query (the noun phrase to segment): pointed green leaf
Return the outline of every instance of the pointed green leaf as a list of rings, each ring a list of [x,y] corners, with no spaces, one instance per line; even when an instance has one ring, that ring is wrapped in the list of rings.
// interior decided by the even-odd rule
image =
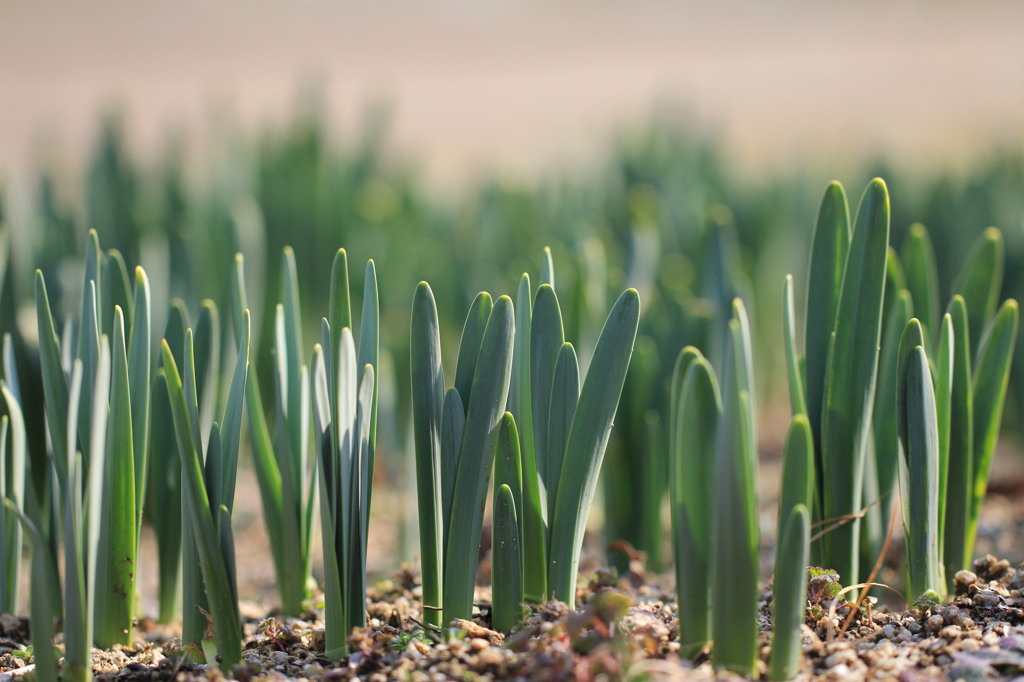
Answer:
[[[347,650],[345,633],[350,629],[346,621],[347,613],[344,607],[344,594],[341,573],[342,553],[337,550],[342,542],[338,534],[336,509],[334,505],[337,498],[334,441],[331,434],[334,428],[327,375],[322,347],[318,344],[314,349],[311,378],[313,394],[313,418],[321,509],[321,525],[324,571],[323,587],[325,595],[325,655],[333,660],[342,657]]]
[[[147,453],[149,437],[151,388],[150,384],[151,364],[150,352],[151,346],[151,298],[148,279],[140,266],[135,271],[134,314],[132,320],[128,353],[128,373],[131,395],[132,424],[135,479],[137,527],[140,527],[146,488],[148,461]]]
[[[507,484],[500,484],[495,495],[492,561],[493,571],[493,627],[500,632],[509,633],[519,625],[522,619],[523,587],[522,562],[520,554],[519,535],[520,530],[513,492]]]
[[[365,271],[362,309],[357,362],[360,372],[360,382],[366,367],[372,367],[374,379],[372,395],[372,403],[369,408],[368,423],[368,472],[371,477],[374,467],[376,443],[377,406],[379,390],[378,382],[379,346],[379,331],[380,317],[376,273],[374,262],[371,258],[367,263]],[[369,492],[365,503],[368,509],[371,499]],[[364,523],[363,533],[364,537],[368,530]]]
[[[554,288],[555,286],[555,273],[551,249],[548,247],[544,247],[542,258],[540,282],[541,285],[546,284]]]
[[[583,385],[565,450],[562,472],[572,472],[572,476],[560,475],[551,527],[549,566],[549,586],[555,597],[574,606],[577,572],[583,537],[601,466],[638,329],[640,306],[639,295],[634,289],[628,289],[621,295],[609,314],[597,343],[591,362],[592,371],[588,373]]]
[[[44,405],[52,448],[54,453],[64,453],[68,451],[67,417],[68,401],[68,385],[63,371],[60,348],[55,331],[45,284],[41,270],[36,270],[35,279],[35,294],[39,344],[39,353],[44,392]],[[58,480],[62,486],[66,484],[68,474],[67,461],[58,455],[55,459]]]
[[[850,228],[849,211],[845,191],[838,182],[832,182],[827,188],[820,207],[813,237],[810,265],[808,273],[805,333],[806,382],[808,413],[816,442],[820,441],[826,388],[825,384],[831,335],[835,329],[844,272],[850,247]],[[820,452],[817,456],[820,471]]]
[[[679,355],[673,377],[671,439],[669,469],[674,551],[680,614],[679,620],[681,655],[690,657],[699,652],[710,639],[711,540],[713,536],[709,511],[713,505],[715,440],[722,408],[717,379],[712,367],[696,348],[686,346]]]
[[[903,289],[898,291],[890,308],[884,327],[881,341],[877,388],[872,423],[874,446],[875,472],[877,479],[877,493],[882,501],[877,507],[879,516],[878,529],[887,529],[897,479],[899,440],[896,416],[897,382],[900,341],[912,314],[912,305],[909,292]]]
[[[221,376],[220,366],[221,354],[221,340],[219,314],[215,303],[210,298],[202,302],[193,336],[196,372],[196,388],[199,412],[198,429],[201,434],[208,434],[215,419],[220,401],[219,391]]]
[[[716,669],[724,668],[748,676],[753,674],[757,657],[757,581],[759,572],[756,480],[757,472],[757,437],[750,368],[752,363],[749,327],[743,307],[737,299],[735,304],[723,374],[723,414],[717,436],[713,513],[714,525],[713,561],[712,662]]]
[[[512,412],[506,412],[503,416],[496,449],[494,471],[494,485],[495,495],[492,510],[497,508],[497,491],[502,486],[507,486],[512,494],[512,500],[516,505],[516,510],[521,507],[523,499],[523,476],[522,457],[517,425]],[[518,532],[517,538],[523,538],[523,518],[517,514]]]
[[[774,580],[774,623],[769,680],[790,680],[799,673],[802,654],[802,628],[805,618],[810,536],[810,516],[806,505],[797,504],[786,517],[785,525],[781,528]]]
[[[556,490],[548,487],[548,468],[545,450],[550,412],[551,391],[556,362],[565,339],[560,308],[554,289],[542,284],[537,292],[534,305],[530,343],[532,418],[534,436],[535,460],[541,486],[539,494],[544,516],[543,525],[549,529],[551,524],[548,510],[553,508]]]
[[[1002,234],[998,229],[991,227],[984,231],[968,252],[961,270],[953,287],[953,293],[961,295],[965,301],[969,318],[969,328],[970,338],[973,344],[979,344],[984,329],[995,312],[999,294],[1002,286],[1005,258],[1005,249]],[[979,345],[972,346],[973,356],[977,359],[980,352]]]
[[[909,586],[908,600],[927,594],[941,595],[944,591],[939,536],[938,513],[939,439],[934,390],[928,361],[923,348],[919,345],[913,347],[900,367],[900,392],[898,402],[901,447],[900,488],[908,556]]]
[[[204,581],[209,596],[218,652],[223,666],[232,666],[241,659],[241,627],[236,603],[232,593],[230,580],[222,553],[203,478],[202,468],[179,371],[166,341],[161,345],[168,391],[181,459],[184,483],[188,493],[188,515],[193,528]],[[190,352],[186,340],[186,356]]]
[[[939,339],[936,355],[932,360],[934,393],[936,408],[936,420],[938,435],[938,478],[937,501],[937,522],[940,556],[943,548],[949,452],[952,396],[951,397],[954,366],[953,328],[951,315],[945,314],[940,322]]]
[[[836,316],[837,323],[829,353],[822,424],[821,452],[824,518],[829,519],[857,513],[862,501],[862,472],[870,435],[872,410],[874,401],[889,228],[889,198],[885,183],[878,178],[870,183],[861,200],[846,266]],[[857,583],[859,523],[855,520],[839,527],[825,536],[825,556],[829,566],[839,572],[845,584]]]
[[[248,374],[249,361],[250,327],[249,310],[243,311],[242,334],[224,413],[221,420],[220,436],[224,475],[220,483],[221,488],[217,497],[218,507],[223,506],[230,512],[233,508],[242,416],[244,406],[245,386]]]
[[[471,618],[474,587],[484,504],[500,424],[506,402],[511,372],[511,362],[514,334],[514,314],[512,301],[505,295],[498,299],[487,322],[480,345],[479,356],[486,361],[476,363],[471,392],[468,398],[466,420],[454,489],[444,573],[444,619]]]
[[[104,531],[100,537],[99,555],[101,562],[95,593],[96,605],[95,639],[99,648],[110,648],[116,643],[132,645],[138,536],[134,461],[134,444],[132,427],[129,378],[123,314],[119,306],[114,310],[112,374],[106,444],[106,459],[102,514]],[[106,398],[93,409],[105,410]]]
[[[972,507],[967,545],[968,550],[972,550],[977,529],[977,521],[981,505],[987,489],[989,473],[998,438],[1003,408],[1019,323],[1018,303],[1011,299],[1004,302],[999,311],[986,328],[977,351],[977,364],[973,381],[973,484]],[[967,314],[971,314],[969,300]]]
[[[131,329],[134,319],[133,297],[129,279],[129,273],[123,257],[120,251],[116,249],[110,249],[105,255],[102,273],[103,278],[101,300],[103,304],[103,318],[101,330],[108,332],[112,323],[113,308],[117,306],[121,307],[126,329]]]
[[[31,556],[30,604],[31,635],[33,644],[35,668],[34,673],[38,680],[57,680],[57,664],[53,646],[53,597],[51,587],[56,578],[56,561],[51,552],[49,543],[38,528],[11,499],[7,498],[4,502],[5,509],[17,517],[29,538],[32,549]]]
[[[547,564],[547,511],[542,508],[541,475],[538,465],[536,444],[539,439],[534,426],[534,395],[532,383],[533,364],[531,359],[533,302],[529,275],[524,273],[520,280],[516,301],[516,328],[512,378],[509,397],[509,408],[515,417],[521,444],[522,493],[515,496],[524,561],[523,577],[524,589],[529,600],[540,602],[546,592]],[[543,269],[547,267],[550,259],[550,250],[546,249]]]
[[[925,330],[926,336],[934,339],[939,332],[939,300],[938,277],[932,243],[928,232],[923,225],[916,223],[911,226],[903,247],[902,259],[906,276],[907,287],[913,300],[915,313]]]
[[[810,424],[805,415],[795,415],[791,420],[783,450],[783,459],[782,486],[776,524],[780,530],[784,529],[791,512],[799,505],[809,508],[814,496],[814,472],[813,439],[810,429]]]
[[[469,408],[476,367],[481,350],[481,345],[487,323],[494,307],[491,297],[487,292],[480,292],[474,300],[468,313],[464,324],[457,362],[454,385],[463,401],[464,407],[468,410]]]
[[[545,457],[545,485],[548,490],[557,491],[567,444],[580,394],[580,374],[576,353],[571,343],[564,343],[558,355],[553,373],[547,433],[544,447]],[[549,497],[548,518],[554,518],[555,497]]]
[[[784,319],[784,338],[791,410],[793,414],[807,414],[808,409],[806,399],[804,378],[801,372],[801,366],[796,344],[795,315],[793,293],[793,280],[791,275],[787,275],[785,280],[783,309]]]
[[[413,418],[413,434],[416,457],[416,474],[422,582],[423,586],[424,622],[431,625],[441,626],[441,616],[443,537],[442,525],[447,525],[447,518],[442,511],[442,481],[441,418],[444,401],[444,381],[437,313],[432,291],[426,282],[420,282],[413,298],[410,340],[410,357]],[[460,405],[457,410],[464,420],[464,413]]]
[[[466,419],[466,413],[459,392],[454,386],[445,392],[442,408],[441,427],[441,497],[443,528],[443,540],[445,551],[447,551],[449,533],[452,525],[451,512],[454,500],[456,480],[461,458]]]
[[[946,506],[943,539],[944,563],[948,590],[952,591],[952,582],[956,572],[969,567],[972,558],[967,544],[973,498],[973,397],[970,341],[966,305],[962,296],[955,295],[949,305],[948,310],[952,320],[954,353],[951,394],[949,437],[949,453],[947,469]]]

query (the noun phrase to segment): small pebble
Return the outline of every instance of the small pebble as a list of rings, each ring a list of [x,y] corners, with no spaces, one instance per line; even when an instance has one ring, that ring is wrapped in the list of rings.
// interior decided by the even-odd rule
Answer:
[[[964,614],[960,614],[955,620],[954,624],[966,630],[971,629],[974,625],[974,620],[969,616]]]
[[[990,592],[980,592],[974,596],[973,599],[975,605],[980,606],[990,607],[998,605],[1002,601],[1002,597],[997,594]]]
[[[962,634],[962,629],[956,625],[952,625],[942,628],[939,632],[939,637],[940,637],[946,640],[954,640],[959,639]]]
[[[954,578],[954,582],[957,594],[961,594],[966,593],[968,587],[978,582],[978,576],[973,572],[969,570],[962,570],[957,572]]]
[[[823,663],[826,668],[835,668],[839,666],[847,666],[853,663],[856,659],[856,653],[851,649],[844,649],[831,654],[824,659]]]

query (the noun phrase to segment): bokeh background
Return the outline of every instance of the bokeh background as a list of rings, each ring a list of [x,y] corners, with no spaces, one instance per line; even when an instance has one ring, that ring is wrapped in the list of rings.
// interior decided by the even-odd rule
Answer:
[[[627,285],[641,289],[645,312],[635,364],[605,470],[617,481],[594,512],[607,540],[626,538],[658,568],[665,558],[658,504],[633,504],[662,495],[660,421],[665,379],[682,344],[698,344],[712,356],[723,307],[735,292],[747,297],[756,328],[763,450],[769,476],[787,416],[781,346],[781,278],[792,271],[800,291],[817,204],[828,180],[843,180],[854,204],[869,177],[885,176],[892,195],[894,247],[914,222],[924,222],[933,236],[944,301],[969,244],[990,224],[1002,228],[1008,256],[1004,296],[1024,296],[1024,5],[1018,2],[566,2],[227,2],[4,3],[0,9],[0,218],[9,238],[0,309],[0,331],[13,333],[27,377],[34,343],[31,276],[37,266],[47,277],[52,303],[65,315],[76,309],[87,228],[151,275],[157,332],[173,296],[195,311],[206,297],[226,311],[233,254],[245,252],[255,322],[261,329],[257,370],[269,387],[269,330],[282,246],[295,247],[309,340],[324,312],[332,253],[344,245],[356,272],[373,257],[380,277],[385,352],[371,569],[382,573],[415,556],[408,428],[408,313],[414,285],[426,278],[437,293],[447,354],[454,355],[463,315],[475,292],[512,293],[522,271],[538,274],[542,247],[551,245],[570,339],[577,339],[584,362],[614,295]],[[273,578],[252,473],[243,470],[237,515],[242,597],[271,599]],[[1009,438],[996,469],[999,484],[1013,493],[1016,456]],[[1024,411],[1024,371],[1016,371],[1006,421],[1017,424]],[[40,417],[31,432],[37,452],[44,448]]]

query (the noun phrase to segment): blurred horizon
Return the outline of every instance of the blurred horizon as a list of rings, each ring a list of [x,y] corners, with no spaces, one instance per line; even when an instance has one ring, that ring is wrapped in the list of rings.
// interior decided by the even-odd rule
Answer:
[[[788,1],[766,5],[738,0],[712,5],[694,2],[473,4],[457,0],[429,3],[242,2],[163,4],[103,0],[80,5],[68,2],[6,5],[0,16],[0,80],[6,91],[0,119],[0,181],[15,185],[33,177],[39,161],[74,177],[95,146],[101,114],[116,110],[124,120],[130,154],[158,160],[170,145],[184,145],[195,166],[226,132],[256,133],[283,127],[314,93],[324,114],[327,133],[351,143],[368,112],[388,111],[388,146],[413,163],[432,187],[456,188],[483,175],[525,180],[589,166],[602,159],[615,132],[655,115],[717,138],[736,172],[751,175],[806,169],[837,176],[875,158],[906,166],[944,167],[952,173],[997,151],[1024,150],[1024,4],[1007,1],[980,4],[919,2],[849,4]]]

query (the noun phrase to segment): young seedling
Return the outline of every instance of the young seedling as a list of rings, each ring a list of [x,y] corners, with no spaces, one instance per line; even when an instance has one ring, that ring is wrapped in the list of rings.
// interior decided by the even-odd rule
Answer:
[[[802,368],[798,358],[789,359],[790,387],[802,385],[813,439],[816,477],[815,514],[816,519],[853,518],[826,535],[823,547],[814,554],[838,571],[846,582],[856,583],[859,555],[859,524],[856,519],[863,502],[863,473],[868,449],[875,395],[889,234],[889,199],[885,183],[877,178],[868,185],[858,209],[856,226],[851,239],[846,196],[839,183],[832,183],[827,190],[820,209],[813,242],[808,281],[805,329],[805,359]],[[792,390],[794,406],[799,407],[799,391]],[[793,332],[791,322],[788,328],[791,349]]]
[[[183,380],[172,352],[166,340],[162,341],[162,356],[170,405],[180,454],[183,485],[183,507],[187,514],[198,557],[206,599],[209,606],[217,652],[221,665],[229,667],[240,660],[242,635],[237,603],[237,590],[231,515],[234,500],[240,430],[249,360],[249,315],[245,310],[242,321],[238,355],[222,420],[213,424],[205,446],[199,432],[193,336],[190,329],[185,335]],[[188,595],[198,588],[186,584],[184,593]],[[192,606],[186,602],[185,610]]]
[[[301,359],[303,354],[297,278],[294,254],[289,247],[282,254],[281,301],[276,308],[274,331],[275,364],[274,368],[275,400],[273,411],[273,431],[268,424],[257,374],[253,372],[246,384],[246,412],[249,424],[254,462],[282,608],[285,613],[296,615],[302,611],[302,602],[308,595],[307,581],[310,575],[310,547],[315,467],[310,466],[308,453],[309,431],[309,374]],[[247,303],[242,255],[236,256],[232,291],[234,323],[237,328]]]
[[[799,673],[802,654],[802,638],[801,627],[804,621],[807,602],[807,588],[810,535],[809,509],[801,503],[794,506],[786,516],[786,524],[780,528],[773,596],[774,610],[774,622],[769,676],[770,680],[790,680]]]
[[[679,638],[681,655],[689,657],[699,653],[711,639],[711,546],[714,532],[710,513],[714,484],[714,460],[709,455],[714,449],[722,405],[718,382],[711,364],[694,347],[686,347],[680,353],[673,376],[671,398],[669,484],[677,592],[679,608]]]
[[[511,413],[506,412],[502,419],[495,458],[494,491],[492,506],[494,517],[492,539],[492,582],[493,622],[496,629],[508,633],[520,624],[522,618],[524,597],[521,540],[523,536],[523,520],[518,511],[523,505],[521,448],[515,421]]]
[[[47,423],[53,453],[81,452],[83,475],[98,476],[104,491],[90,511],[102,531],[96,537],[98,557],[95,572],[88,575],[98,593],[87,615],[95,620],[90,635],[100,647],[132,643],[135,600],[135,580],[147,458],[150,376],[150,295],[145,272],[137,268],[134,294],[130,288],[123,260],[116,251],[101,252],[95,231],[87,239],[81,306],[77,325],[68,323],[63,341],[58,341],[42,274],[36,274],[36,306]],[[96,384],[102,337],[113,355],[102,360],[112,367],[111,390],[101,398],[75,402],[75,414],[69,416],[69,384],[75,360],[81,362],[82,382],[90,391]],[[54,456],[53,463],[59,498],[68,499],[72,457]],[[97,452],[96,444],[102,442],[106,452]],[[104,440],[99,442],[97,431],[103,432]],[[68,429],[71,422],[75,427],[73,435]],[[39,528],[47,527],[36,519]]]
[[[937,601],[945,591],[945,582],[942,575],[939,515],[940,502],[939,479],[940,461],[939,430],[935,392],[927,356],[923,348],[924,332],[919,322],[913,318],[908,325],[901,342],[898,375],[897,419],[900,438],[900,487],[910,580],[908,594],[911,598],[921,596]]]
[[[353,339],[348,287],[347,259],[344,250],[340,250],[335,258],[329,317],[322,320],[322,343],[315,346],[313,359],[312,402],[320,498],[325,571],[325,655],[335,660],[347,655],[351,629],[365,624],[366,558],[370,501],[370,486],[373,475],[373,451],[377,394],[377,352],[379,331],[375,266],[372,260],[366,264],[363,310],[358,353]]]
[[[748,318],[742,302],[737,298],[733,304],[733,317],[729,324],[729,334],[722,380],[723,409],[716,440],[713,516],[714,524],[711,632],[713,640],[712,662],[715,667],[750,676],[756,670],[757,652],[757,615],[759,559],[759,539],[756,486],[757,466],[757,442],[751,341]]]

